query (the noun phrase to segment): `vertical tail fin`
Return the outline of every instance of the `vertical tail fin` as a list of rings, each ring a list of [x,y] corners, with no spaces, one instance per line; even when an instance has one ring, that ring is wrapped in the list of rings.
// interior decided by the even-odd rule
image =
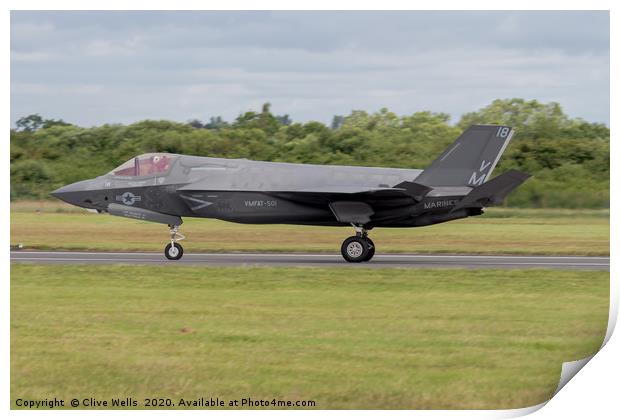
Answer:
[[[510,127],[494,125],[473,125],[468,128],[454,143],[415,179],[415,183],[431,186],[465,186],[476,187],[487,181],[512,137],[514,130]]]

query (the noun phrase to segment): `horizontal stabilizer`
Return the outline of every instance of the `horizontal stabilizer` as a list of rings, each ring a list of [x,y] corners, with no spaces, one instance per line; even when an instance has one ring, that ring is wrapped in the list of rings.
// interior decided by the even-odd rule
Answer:
[[[531,176],[529,174],[515,170],[511,170],[473,189],[470,193],[457,203],[455,207],[451,210],[453,212],[460,209],[467,208],[476,208],[499,204],[504,200],[507,195]]]

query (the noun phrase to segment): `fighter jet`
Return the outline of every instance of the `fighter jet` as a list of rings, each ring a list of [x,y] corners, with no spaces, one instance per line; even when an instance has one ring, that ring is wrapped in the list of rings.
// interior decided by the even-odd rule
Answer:
[[[185,238],[179,231],[183,217],[211,218],[246,224],[287,224],[329,226],[352,226],[356,234],[345,239],[341,247],[342,258],[351,263],[370,261],[375,253],[375,245],[367,233],[375,227],[415,227],[431,225],[483,214],[485,207],[501,203],[508,194],[527,179],[529,175],[512,169],[490,180],[491,175],[514,133],[512,127],[493,125],[473,125],[424,170],[351,166],[300,164],[190,156],[167,153],[148,153],[133,158],[105,175],[71,184],[52,191],[52,195],[70,204],[112,215],[165,224],[170,228],[170,242],[165,246],[164,253],[169,260],[179,260],[183,255],[183,248],[178,242]]]

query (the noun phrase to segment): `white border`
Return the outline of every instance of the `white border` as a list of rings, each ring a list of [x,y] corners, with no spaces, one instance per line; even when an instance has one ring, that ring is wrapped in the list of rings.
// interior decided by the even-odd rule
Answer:
[[[210,9],[215,10],[255,9],[308,10],[314,9],[338,10],[352,7],[363,10],[401,10],[405,9],[434,10],[611,10],[611,92],[611,109],[610,118],[612,154],[611,167],[618,163],[615,144],[620,141],[613,130],[617,123],[617,96],[618,86],[613,75],[618,75],[617,56],[619,19],[617,2],[597,0],[585,1],[524,0],[520,1],[508,0],[500,2],[487,0],[439,0],[424,2],[386,0],[376,1],[360,0],[354,3],[321,0],[292,2],[269,0],[260,2],[245,0],[216,1],[208,3],[197,0],[177,0],[173,2],[140,0],[132,1],[115,0],[101,1],[56,0],[53,5],[56,10],[87,9],[103,10],[126,9],[186,10]],[[582,418],[586,415],[605,418],[611,413],[618,412],[617,389],[620,362],[617,356],[620,348],[617,337],[611,336],[618,310],[618,288],[617,271],[612,263],[611,272],[611,290],[610,327],[607,334],[608,344],[584,367],[577,380],[570,381],[544,408],[533,415],[539,418]],[[295,412],[295,417],[325,417],[371,418],[387,416],[393,418],[499,418],[523,415],[541,408],[542,404],[536,407],[503,411],[373,411],[369,412],[345,411]],[[48,10],[52,5],[47,1],[26,0],[20,1],[9,0],[5,2],[5,12],[2,16],[3,79],[6,93],[10,91],[10,10]],[[9,257],[8,252],[2,261],[3,280],[2,307],[2,359],[4,363],[4,379],[1,386],[4,408],[8,411],[10,406],[9,395],[9,336]],[[177,416],[205,416],[225,418],[251,417],[256,418],[289,418],[292,412],[276,411],[255,411],[215,412],[189,411],[173,413]],[[76,411],[55,412],[11,411],[10,416],[29,418],[42,415],[51,418],[83,417],[83,413]],[[9,221],[9,169],[7,165],[2,174],[3,198],[5,205],[0,207],[4,221]],[[616,258],[618,231],[614,216],[617,208],[617,196],[612,195],[611,241],[612,259]],[[167,418],[171,414],[164,411],[142,411],[138,412],[115,412],[115,416],[125,417],[134,416],[153,418]],[[8,133],[10,129],[10,95],[5,94],[2,103],[2,132]],[[88,416],[94,418],[107,418],[111,413],[100,411],[89,411]],[[611,190],[615,192],[618,185],[617,172],[612,170]],[[9,155],[9,141],[4,141],[1,146],[5,157]],[[10,223],[3,223],[2,228],[3,237],[8,238]]]

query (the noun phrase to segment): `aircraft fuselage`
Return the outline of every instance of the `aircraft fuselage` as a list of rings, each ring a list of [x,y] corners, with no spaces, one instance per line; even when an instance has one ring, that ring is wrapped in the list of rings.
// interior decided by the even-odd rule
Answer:
[[[106,212],[111,203],[183,217],[213,218],[238,223],[261,224],[292,224],[334,226],[345,226],[351,223],[338,221],[328,204],[358,191],[384,189],[416,178],[423,171],[414,169],[385,168],[281,163],[188,156],[175,156],[175,160],[165,173],[142,176],[117,176],[112,173],[89,180],[69,185],[55,192],[58,197],[74,205]],[[447,213],[456,202],[472,189],[464,188],[460,194],[437,197],[427,196],[422,203],[416,203],[406,197],[391,197],[388,204],[379,192],[376,198],[365,198],[376,208],[375,217],[377,221],[367,227],[387,227],[418,226],[453,220],[449,217],[433,218],[429,215]],[[401,215],[396,218],[390,216],[395,210]],[[454,218],[467,217],[461,213],[457,213]],[[417,216],[424,214],[428,215],[419,221]],[[407,215],[402,213],[407,208]]]

